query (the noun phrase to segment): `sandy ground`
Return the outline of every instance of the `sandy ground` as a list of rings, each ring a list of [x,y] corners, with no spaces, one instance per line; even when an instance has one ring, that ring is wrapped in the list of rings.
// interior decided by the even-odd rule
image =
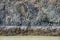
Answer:
[[[56,37],[50,36],[0,36],[0,40],[60,40],[60,37]]]

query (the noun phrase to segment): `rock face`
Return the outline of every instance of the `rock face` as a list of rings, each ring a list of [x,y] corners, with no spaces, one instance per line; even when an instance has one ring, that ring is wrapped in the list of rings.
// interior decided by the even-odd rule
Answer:
[[[59,26],[60,24],[60,0],[0,0],[0,25],[11,26],[55,26],[55,25]]]

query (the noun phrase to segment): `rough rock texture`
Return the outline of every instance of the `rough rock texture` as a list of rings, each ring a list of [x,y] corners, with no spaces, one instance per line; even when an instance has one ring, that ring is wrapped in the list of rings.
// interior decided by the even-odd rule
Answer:
[[[60,24],[60,0],[0,0],[0,25],[11,26],[55,26],[55,25],[59,26]]]

